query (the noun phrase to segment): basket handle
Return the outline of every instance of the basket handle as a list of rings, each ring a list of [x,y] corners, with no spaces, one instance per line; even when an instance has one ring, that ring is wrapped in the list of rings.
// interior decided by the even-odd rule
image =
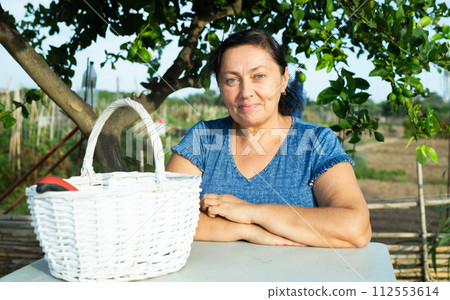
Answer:
[[[91,176],[95,175],[93,168],[93,158],[96,144],[97,144],[98,137],[106,121],[107,121],[114,111],[121,107],[131,107],[137,112],[144,123],[146,127],[148,135],[150,136],[152,147],[154,151],[155,167],[155,174],[158,179],[162,179],[165,173],[164,162],[163,147],[158,133],[150,116],[143,106],[139,103],[128,98],[124,98],[113,102],[104,110],[98,118],[93,128],[89,137],[85,155],[81,172],[81,176]]]

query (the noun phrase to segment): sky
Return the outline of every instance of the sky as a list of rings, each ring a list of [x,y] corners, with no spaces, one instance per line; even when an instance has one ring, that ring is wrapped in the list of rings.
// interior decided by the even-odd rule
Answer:
[[[87,65],[87,58],[94,63],[94,68],[97,74],[97,82],[96,89],[116,91],[118,80],[120,90],[126,92],[141,92],[145,89],[139,83],[147,80],[148,75],[146,66],[140,64],[123,61],[116,63],[116,70],[112,70],[109,62],[101,69],[99,64],[105,60],[105,50],[112,52],[118,52],[120,45],[125,42],[133,39],[133,37],[120,37],[108,32],[105,38],[98,38],[95,44],[76,54],[77,65],[75,69],[75,74],[72,80],[72,88],[77,91],[81,89],[82,77]],[[22,88],[38,88],[33,81],[14,60],[0,44],[0,89],[6,88],[8,81],[12,89],[18,84]],[[357,59],[355,54],[348,57],[348,70],[355,72],[356,76],[364,78],[369,81],[371,88],[367,91],[372,95],[371,99],[377,102],[384,101],[390,90],[390,85],[376,77],[368,77],[369,72],[374,68],[372,64],[364,55]],[[325,70],[315,71],[317,60],[314,55],[307,59],[303,56],[302,61],[306,66],[305,74],[307,79],[304,88],[308,97],[314,100],[320,91],[329,86],[329,80],[335,80],[337,75],[333,72],[327,74]],[[17,21],[21,20],[25,14],[24,4],[31,3],[35,6],[40,4],[47,5],[52,0],[0,0],[2,7],[13,15]],[[424,72],[419,76],[425,88],[440,95],[443,95],[444,83],[443,75],[438,73],[433,66],[430,72]],[[173,62],[180,50],[177,46],[178,42],[175,40],[163,51],[161,62],[161,67],[157,74],[163,75]],[[48,43],[60,44],[67,40],[70,33],[68,29],[63,29],[58,36],[51,36]],[[171,97],[184,97],[190,94],[202,92],[202,89],[187,88],[173,93]],[[289,70],[290,74],[295,74],[295,68],[290,65]],[[211,88],[218,89],[213,78]],[[450,0],[445,1],[450,7]]]

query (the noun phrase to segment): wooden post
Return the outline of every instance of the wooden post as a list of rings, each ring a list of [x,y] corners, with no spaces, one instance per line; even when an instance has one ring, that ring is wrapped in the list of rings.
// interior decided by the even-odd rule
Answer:
[[[121,98],[120,89],[120,84],[119,77],[116,77],[116,93],[115,100],[119,100]]]
[[[10,81],[8,78],[6,85],[5,101],[4,105],[5,103],[6,110],[10,110],[11,108],[11,101],[10,97],[11,99],[10,90]]]
[[[49,141],[52,142],[55,136],[54,131],[55,133],[56,113],[56,105],[52,100],[50,103],[50,118],[49,120],[50,124],[50,128]]]
[[[41,135],[41,130],[44,125],[44,115],[45,106],[41,103],[40,105],[38,117],[37,127],[37,131],[36,136],[37,134],[36,141],[36,149],[39,147]],[[45,94],[44,98],[48,97]],[[46,98],[45,100],[47,100]]]
[[[140,167],[140,172],[144,172],[145,163],[144,160],[144,153],[143,149],[140,149],[139,153]]]
[[[447,197],[450,197],[450,168],[447,168]],[[448,159],[447,161],[449,166],[450,164],[450,135],[448,138]],[[448,219],[450,215],[450,207],[447,207],[446,212],[446,218]],[[450,112],[449,110],[449,114],[448,119],[450,123]]]
[[[427,248],[427,233],[426,214],[424,196],[423,187],[423,183],[422,166],[416,158],[417,172],[417,179],[418,187],[419,203],[421,219],[421,224],[422,230],[421,234],[422,240],[422,277],[425,282],[432,281],[429,270],[428,253]]]

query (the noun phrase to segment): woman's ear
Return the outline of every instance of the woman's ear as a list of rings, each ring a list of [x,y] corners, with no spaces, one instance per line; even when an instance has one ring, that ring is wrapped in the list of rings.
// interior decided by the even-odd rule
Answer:
[[[289,80],[289,76],[288,69],[286,66],[284,74],[282,76],[282,80],[283,84],[282,85],[284,91],[287,87]]]

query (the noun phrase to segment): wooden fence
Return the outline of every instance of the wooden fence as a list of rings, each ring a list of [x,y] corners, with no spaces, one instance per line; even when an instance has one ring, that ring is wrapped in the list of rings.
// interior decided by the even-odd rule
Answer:
[[[41,248],[36,238],[33,227],[31,225],[31,216],[26,216],[8,215],[0,214],[0,277],[31,263],[44,256],[43,255]]]
[[[384,241],[391,239],[400,242],[392,243],[387,243],[396,277],[398,281],[450,281],[450,246],[444,246],[436,248],[436,253],[435,258],[436,264],[434,269],[431,252],[431,245],[428,244],[427,239],[432,237],[440,239],[450,236],[450,233],[428,233],[426,229],[426,225],[425,211],[421,215],[422,219],[421,222],[425,222],[422,232],[375,232],[371,235],[373,240],[380,239]],[[386,199],[377,201],[369,202],[368,206],[370,210],[383,209],[394,209],[398,210],[412,208],[416,207],[420,208],[420,199]],[[450,204],[450,195],[446,195],[445,199],[423,199],[423,206],[437,206]]]

